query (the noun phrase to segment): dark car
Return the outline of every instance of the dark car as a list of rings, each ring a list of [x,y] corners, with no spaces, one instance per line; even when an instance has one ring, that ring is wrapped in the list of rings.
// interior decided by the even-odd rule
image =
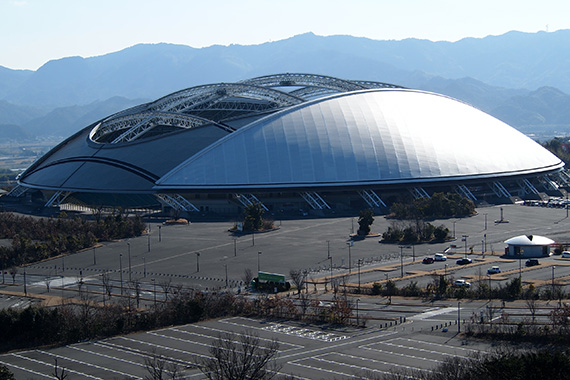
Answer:
[[[434,258],[430,257],[426,257],[423,259],[423,263],[426,264],[431,264],[435,262]]]
[[[463,258],[458,260],[457,259],[456,264],[460,265],[464,265],[471,264],[472,262],[472,260],[468,258]]]
[[[527,267],[539,265],[539,263],[538,259],[528,259],[525,264]]]

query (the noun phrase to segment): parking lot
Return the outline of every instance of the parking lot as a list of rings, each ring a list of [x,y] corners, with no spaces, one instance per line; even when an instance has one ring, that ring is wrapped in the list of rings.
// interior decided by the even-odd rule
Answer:
[[[242,278],[246,269],[286,274],[292,269],[307,270],[311,297],[329,301],[332,295],[324,286],[333,277],[354,288],[393,280],[399,288],[416,281],[421,288],[441,274],[451,280],[462,279],[476,285],[485,282],[493,287],[504,286],[510,279],[520,276],[524,284],[532,284],[539,288],[555,284],[564,288],[570,278],[570,259],[554,256],[539,259],[541,265],[526,267],[523,261],[502,258],[505,240],[521,234],[543,235],[559,242],[570,242],[570,221],[562,208],[509,205],[480,208],[477,215],[468,218],[431,221],[434,225],[444,224],[457,237],[451,242],[410,246],[379,243],[380,237],[372,237],[350,243],[349,236],[357,227],[357,218],[325,218],[275,221],[278,230],[262,234],[235,236],[228,232],[232,222],[202,222],[197,220],[189,225],[165,226],[149,223],[149,234],[126,241],[109,242],[92,249],[21,268],[13,278],[5,273],[0,287],[2,307],[14,307],[32,302],[59,303],[78,296],[80,291],[101,303],[103,291],[102,275],[107,274],[112,282],[113,298],[128,296],[133,280],[141,284],[143,304],[150,306],[166,297],[163,286],[180,286],[207,291],[246,292]],[[414,368],[428,371],[449,355],[464,356],[479,350],[487,351],[491,346],[455,336],[465,320],[483,317],[491,319],[508,317],[511,321],[528,319],[528,309],[524,302],[449,300],[433,302],[426,300],[394,299],[391,304],[383,297],[352,295],[353,305],[357,298],[360,317],[367,320],[366,328],[333,329],[329,327],[239,318],[231,318],[90,342],[85,342],[50,350],[39,349],[2,355],[0,359],[21,379],[51,378],[55,360],[69,371],[71,379],[90,378],[110,379],[142,378],[147,374],[143,360],[154,354],[162,355],[184,369],[184,378],[203,378],[196,365],[207,354],[212,343],[221,332],[255,332],[262,340],[279,339],[279,361],[282,366],[281,372],[302,379],[351,378],[367,371],[377,373]],[[371,230],[380,234],[396,221],[377,216]],[[537,320],[548,323],[548,314],[554,305],[547,302],[536,313]],[[423,265],[422,258],[446,251],[447,260]],[[466,256],[473,260],[470,265],[457,265],[456,261]],[[498,265],[502,272],[488,275],[487,269]]]
[[[487,345],[453,337],[455,333],[427,332],[421,332],[423,326],[428,326],[430,318],[442,317],[432,312],[431,316],[384,329],[321,329],[317,327],[264,321],[244,318],[230,318],[175,327],[144,333],[70,345],[51,350],[40,349],[0,355],[0,362],[8,366],[18,379],[35,379],[52,378],[55,360],[68,371],[70,379],[141,379],[149,374],[144,365],[145,359],[157,355],[181,369],[184,379],[204,377],[197,367],[202,359],[208,356],[213,341],[222,333],[229,332],[237,334],[248,332],[258,336],[262,344],[275,339],[279,340],[278,361],[281,366],[279,372],[297,379],[314,379],[331,378],[342,379],[394,371],[417,369],[429,372],[446,358],[454,356],[465,357],[479,351],[489,349]]]

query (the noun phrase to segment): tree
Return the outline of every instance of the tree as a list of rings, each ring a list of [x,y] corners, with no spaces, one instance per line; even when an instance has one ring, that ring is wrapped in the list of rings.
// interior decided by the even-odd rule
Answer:
[[[357,232],[358,236],[367,236],[370,232],[370,226],[373,224],[374,220],[374,215],[372,210],[370,209],[360,210],[360,215],[358,220],[359,228]]]
[[[211,357],[202,360],[200,364],[200,369],[205,376],[211,380],[224,380],[228,379],[237,380],[264,380],[273,379],[281,367],[275,361],[278,352],[279,344],[275,339],[266,345],[261,345],[260,340],[258,337],[249,333],[243,333],[237,336],[232,333],[225,333],[218,338],[212,345],[210,349]]]
[[[297,289],[297,294],[300,294],[304,286],[306,277],[306,272],[301,270],[297,270],[291,269],[289,274],[293,283]]]
[[[63,367],[59,368],[58,365],[58,361],[56,357],[54,365],[54,371],[52,375],[57,379],[60,380],[64,380],[68,378],[68,372]]]
[[[16,380],[15,376],[14,375],[4,364],[0,364],[0,380]]]
[[[248,206],[245,210],[245,214],[244,223],[243,227],[244,231],[257,231],[261,229],[263,225],[263,221],[262,216],[265,210],[263,208],[261,204],[256,202]]]
[[[252,270],[249,268],[245,268],[243,273],[242,276],[242,281],[244,282],[245,286],[245,287],[249,287],[251,282],[252,281],[254,276],[253,275]]]
[[[158,355],[154,350],[150,357],[145,357],[144,362],[145,367],[148,373],[148,375],[144,377],[144,380],[167,380],[165,379],[175,380],[180,378],[180,367],[176,363],[170,362],[164,357],[162,355]]]

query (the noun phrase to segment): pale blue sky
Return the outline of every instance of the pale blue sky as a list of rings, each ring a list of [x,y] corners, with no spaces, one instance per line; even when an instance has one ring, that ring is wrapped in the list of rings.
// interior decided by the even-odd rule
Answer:
[[[502,34],[511,30],[534,32],[547,29],[552,32],[561,29],[570,29],[570,1],[565,0],[298,0],[61,0],[0,0],[0,65],[14,69],[36,69],[50,60],[70,56],[90,57],[117,51],[136,44],[165,42],[200,47],[235,44],[249,45],[278,40],[307,32],[323,35],[343,34],[382,40],[414,37],[436,41],[442,40],[455,41],[465,37],[479,37]]]

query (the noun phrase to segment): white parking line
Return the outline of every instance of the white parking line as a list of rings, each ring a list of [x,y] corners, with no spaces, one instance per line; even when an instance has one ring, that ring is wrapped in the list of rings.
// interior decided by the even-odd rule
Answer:
[[[19,354],[12,353],[10,355],[26,360],[31,361],[35,363],[41,364],[49,367],[52,368],[54,367],[54,364],[50,363],[49,364],[45,362],[35,359],[23,356]],[[66,372],[73,373],[74,373],[81,376],[93,379],[102,380],[104,380],[103,379],[96,377],[80,372],[67,368],[65,368]]]
[[[312,366],[304,364],[298,363],[298,361],[303,360],[309,360],[307,359],[298,359],[297,361],[293,361],[288,363],[289,364],[315,370],[321,373],[324,372],[342,376],[346,376],[354,378],[357,378],[358,376],[353,375],[331,370],[325,368]],[[384,373],[387,374],[389,373]]]
[[[9,368],[10,367],[15,368],[22,371],[31,373],[37,376],[41,376],[46,378],[53,379],[53,376],[40,373],[24,367],[21,367],[17,365],[11,363],[0,361],[0,364],[2,364]]]
[[[69,348],[83,352],[89,354],[96,356],[99,356],[108,359],[121,362],[130,364],[135,366],[144,367],[146,366],[142,363],[119,358],[118,357],[104,354],[88,350],[75,346],[66,346]]]
[[[133,342],[137,344],[141,344],[163,349],[168,351],[172,351],[188,355],[198,356],[204,358],[209,358],[209,356],[203,355],[196,353],[188,351],[178,349],[161,345],[159,345],[147,342],[141,340],[137,340],[129,338],[123,336],[117,338]]]
[[[381,349],[368,347],[368,346],[375,345],[383,344],[383,342],[374,342],[376,343],[371,343],[366,345],[362,345],[358,347],[360,349],[383,353],[395,356],[398,356],[406,358],[412,358],[418,360],[423,360],[432,363],[434,362],[441,363],[442,361],[435,359],[428,359],[428,358],[411,355],[404,354],[392,351],[385,350]]]
[[[388,362],[374,359],[357,356],[346,354],[335,352],[327,353],[319,356],[331,355],[335,355],[348,358],[360,360],[367,362],[378,364],[382,364],[392,366],[400,367],[408,369],[421,371],[424,372],[434,372],[430,370],[412,367],[405,365],[397,364],[393,362]],[[368,367],[362,367],[362,369],[368,369]]]
[[[384,342],[390,342],[394,340],[403,340],[415,343],[424,343],[433,346],[443,347],[448,348],[452,348],[458,350],[467,351],[471,352],[476,353],[480,352],[480,350],[466,348],[455,346],[444,345],[442,344],[429,342],[421,340],[406,338],[399,337],[397,338],[390,339]]]
[[[143,379],[121,371],[115,370],[113,370],[109,368],[85,362],[75,359],[61,355],[56,354],[41,350],[35,350],[38,352],[51,356],[59,358],[83,365],[101,370],[107,371],[119,374],[123,376],[134,377],[132,378],[139,379]]]

